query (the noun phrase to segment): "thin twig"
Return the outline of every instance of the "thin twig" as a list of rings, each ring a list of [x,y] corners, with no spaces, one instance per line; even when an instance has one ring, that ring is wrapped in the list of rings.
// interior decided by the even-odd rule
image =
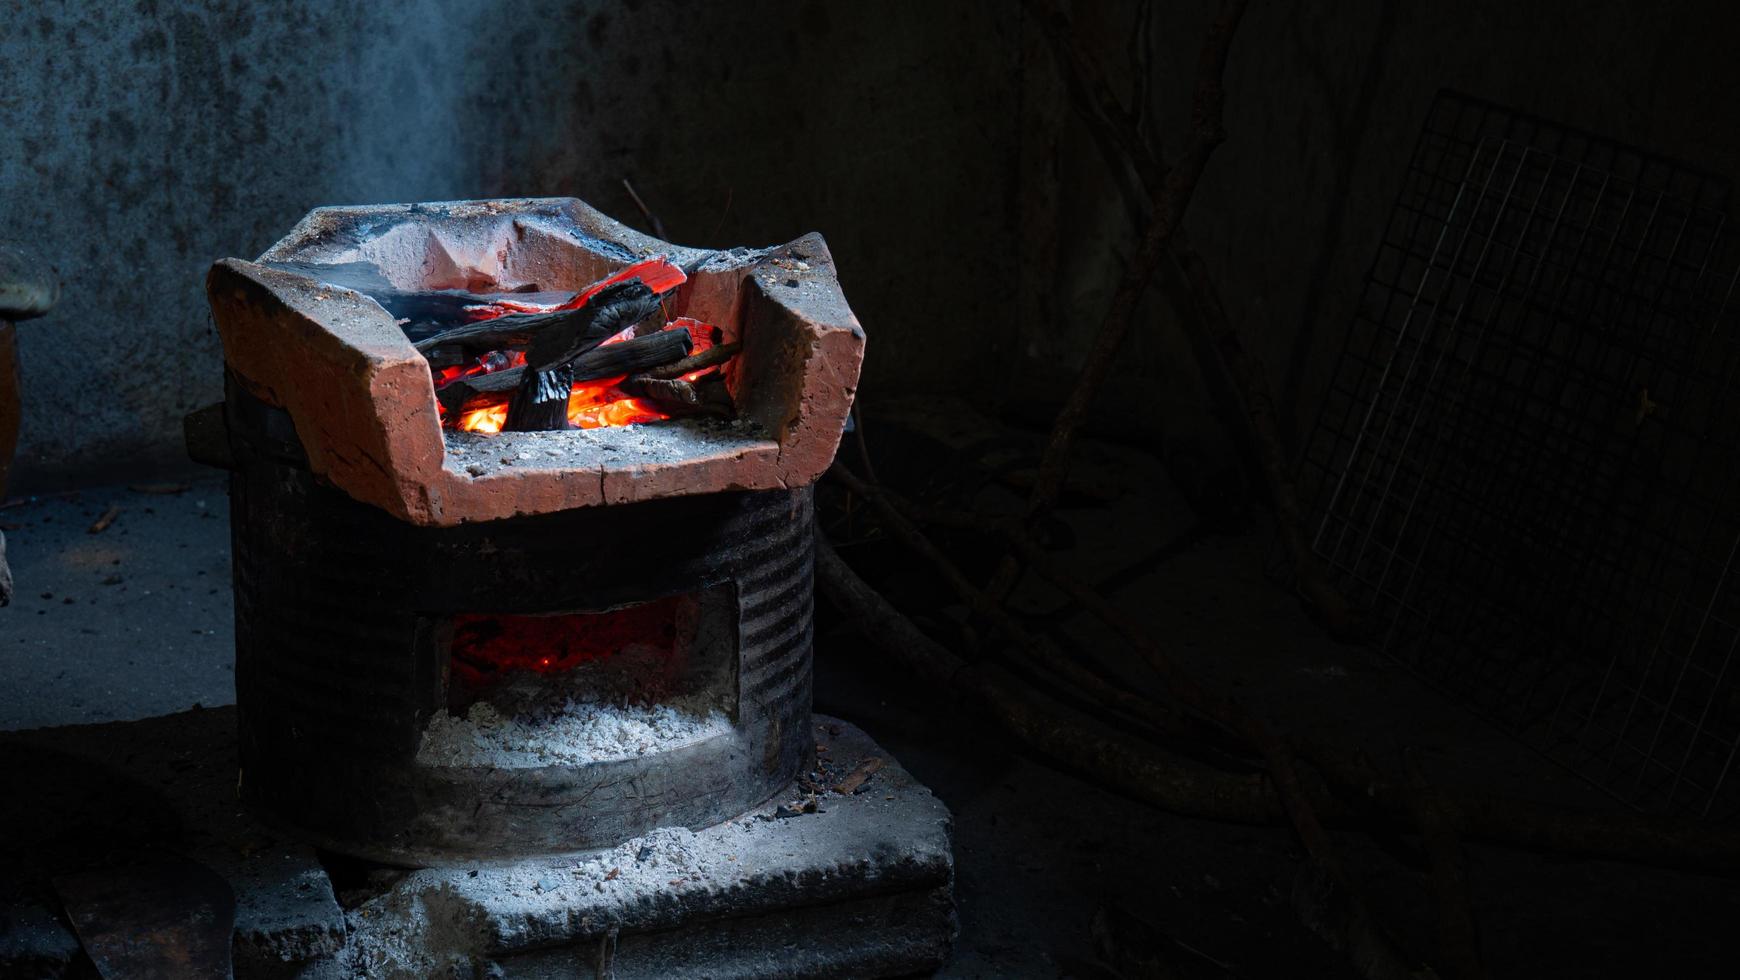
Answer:
[[[734,187],[728,186],[726,200],[719,219],[714,228],[708,235],[708,241],[714,240],[724,226],[727,218],[730,213],[734,197]]]
[[[669,241],[665,227],[656,214],[652,212],[635,190],[628,178],[624,177],[621,182],[626,192],[649,224],[654,236],[662,241]]]
[[[1303,514],[1279,432],[1278,414],[1259,363],[1249,353],[1230,322],[1201,255],[1175,241],[1174,253],[1198,315],[1180,317],[1203,364],[1204,374],[1215,373],[1225,380],[1220,386],[1241,410],[1232,412],[1234,427],[1241,431],[1266,482],[1279,531],[1290,558],[1297,589],[1331,634],[1349,634],[1355,622],[1346,600],[1333,585],[1305,535]]]
[[[1191,137],[1179,161],[1167,170],[1137,253],[1132,258],[1099,328],[1093,345],[1051,429],[1026,508],[1029,522],[1049,513],[1061,491],[1079,431],[1129,329],[1138,304],[1192,198],[1209,157],[1226,136],[1223,124],[1224,92],[1222,77],[1230,45],[1248,0],[1227,0],[1206,36],[1198,62],[1193,102]],[[1001,599],[1013,585],[1019,567],[1012,559],[1005,559],[992,580],[991,594]]]
[[[1068,16],[1055,0],[1027,0],[1060,62],[1065,66],[1065,80],[1106,162],[1113,169],[1137,227],[1145,225],[1150,206],[1148,187],[1158,188],[1161,171],[1155,150],[1141,134],[1134,114],[1119,101],[1103,71],[1083,45]]]
[[[1169,260],[1178,274],[1159,276],[1160,288],[1178,315],[1212,395],[1228,407],[1222,417],[1242,439],[1265,482],[1300,593],[1326,627],[1338,636],[1350,632],[1355,624],[1349,606],[1332,584],[1305,537],[1302,513],[1281,438],[1278,415],[1261,365],[1250,355],[1226,315],[1205,263],[1178,229],[1168,243]],[[1107,164],[1120,176],[1119,188],[1134,226],[1140,228],[1158,214],[1170,187],[1170,173],[1162,154],[1139,130],[1147,111],[1143,106],[1124,114],[1098,61],[1083,47],[1055,0],[1031,0],[1053,32],[1053,46],[1079,109]],[[1201,97],[1204,81],[1203,66],[1199,64],[1197,112],[1213,109],[1217,126],[1221,93],[1216,89],[1207,104]],[[1221,68],[1226,54],[1220,49]]]

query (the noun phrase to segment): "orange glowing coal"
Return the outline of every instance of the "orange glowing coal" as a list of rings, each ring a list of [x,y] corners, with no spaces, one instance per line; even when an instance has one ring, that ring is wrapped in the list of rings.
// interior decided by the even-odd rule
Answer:
[[[639,424],[671,418],[654,404],[626,393],[619,387],[626,375],[574,383],[566,409],[569,426],[585,429]],[[492,319],[512,313],[546,312],[579,306],[605,286],[637,276],[657,292],[673,288],[686,278],[681,270],[660,257],[638,263],[596,283],[560,306],[542,306],[503,299],[487,305],[466,308],[472,320]],[[441,407],[444,425],[463,431],[494,434],[503,431],[509,411],[509,397],[494,395],[473,399],[460,410],[456,419],[447,419],[445,407]],[[522,351],[496,351],[465,365],[445,367],[434,371],[437,389],[456,381],[522,365],[526,361]],[[662,330],[688,328],[692,341],[692,355],[714,346],[717,328],[685,316],[668,321]],[[694,382],[721,369],[715,366],[683,374],[681,380]],[[619,343],[634,336],[632,326],[607,340],[603,344]]]
[[[586,429],[637,424],[670,418],[646,401],[622,393],[617,387],[626,378],[618,377],[580,383],[573,385],[568,405],[567,416],[570,426]],[[508,411],[507,400],[463,410],[455,427],[467,432],[499,433],[506,422]]]
[[[619,387],[626,375],[574,383],[566,410],[568,422],[573,427],[587,429],[638,424],[671,418],[649,402],[626,394]],[[506,424],[509,402],[505,398],[481,404],[467,404],[454,427],[462,431],[498,434]],[[683,327],[700,328],[698,322],[682,318],[666,325],[665,330]],[[524,363],[524,353],[512,352],[513,357],[492,371]],[[631,327],[603,342],[609,344],[621,342],[634,335]],[[707,331],[692,329],[691,336],[702,337]],[[710,341],[700,340],[695,349],[703,349],[702,344],[710,345]]]
[[[452,691],[474,694],[518,673],[559,674],[588,663],[607,659],[633,647],[651,648],[667,658],[673,656],[678,644],[678,623],[684,606],[695,601],[687,596],[673,596],[605,612],[546,616],[465,614],[454,617],[450,643]]]

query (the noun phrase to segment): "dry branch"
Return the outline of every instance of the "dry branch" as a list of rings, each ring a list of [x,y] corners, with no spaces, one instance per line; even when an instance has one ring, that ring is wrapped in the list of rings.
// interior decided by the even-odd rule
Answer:
[[[1191,136],[1178,163],[1157,178],[1159,187],[1138,250],[1129,262],[1087,356],[1050,431],[1027,507],[1027,520],[1036,521],[1050,511],[1063,487],[1078,433],[1132,323],[1139,302],[1162,259],[1168,254],[1170,243],[1191,200],[1209,157],[1226,136],[1223,124],[1224,96],[1223,73],[1231,42],[1247,5],[1246,0],[1227,0],[1208,30],[1199,56],[1193,93]],[[995,598],[1005,597],[1020,569],[1011,557],[1001,563],[988,589]],[[1052,29],[1069,31],[1066,18],[1052,21]],[[1064,40],[1073,44],[1073,33]]]
[[[1322,822],[1291,745],[1237,701],[1208,690],[1170,659],[1141,627],[1078,578],[1057,568],[1033,541],[1017,530],[1008,537],[1028,565],[1114,628],[1160,679],[1168,694],[1185,708],[1244,741],[1261,756],[1280,804],[1307,853],[1312,876],[1323,884],[1315,893],[1334,898],[1323,906],[1300,910],[1302,918],[1330,944],[1346,951],[1367,978],[1417,976],[1417,970],[1396,950],[1342,868],[1339,855]],[[860,480],[838,462],[829,472],[854,492],[866,498],[879,513],[888,529],[910,548],[933,565],[971,610],[995,622],[1018,643],[1028,645],[1024,631],[993,597],[973,586],[941,552],[901,513],[888,496]]]
[[[1284,813],[1266,777],[1221,773],[1179,763],[1133,740],[1116,740],[1096,748],[1096,735],[1061,706],[1029,692],[1007,672],[991,665],[970,665],[927,636],[841,561],[825,539],[818,540],[818,579],[825,594],[865,628],[865,633],[916,677],[939,689],[999,689],[994,703],[977,701],[987,711],[1002,703],[1058,712],[1062,719],[1050,722],[1029,718],[999,720],[1033,734],[1061,730],[1029,744],[1086,777],[1177,814],[1244,824],[1278,824]],[[1691,820],[1618,812],[1594,812],[1438,788],[1438,805],[1451,826],[1464,840],[1712,874],[1740,874],[1740,831]],[[1353,829],[1412,828],[1411,790],[1354,762],[1349,752],[1307,743],[1302,755],[1362,806],[1357,812],[1325,795],[1311,801],[1328,825]],[[964,668],[978,677],[964,686],[956,677]],[[1143,781],[1125,781],[1125,777],[1140,772]]]
[[[1182,815],[1250,825],[1273,825],[1283,817],[1263,775],[1229,775],[1175,761],[1136,740],[1102,732],[1076,713],[1039,694],[995,664],[969,664],[926,635],[846,565],[825,538],[818,538],[816,562],[817,585],[836,607],[857,622],[863,633],[910,673],[937,690],[946,690],[997,722],[1017,740],[1073,772],[1165,810]]]
[[[653,235],[662,241],[670,241],[663,223],[638,194],[628,178],[624,177],[621,181],[623,187],[630,198],[647,222]]]
[[[1709,873],[1740,873],[1740,830],[1681,818],[1650,816],[1623,811],[1601,812],[1577,810],[1514,799],[1434,788],[1435,805],[1453,831],[1466,840]],[[1360,804],[1360,820],[1338,807],[1325,812],[1321,799],[1315,805],[1338,826],[1385,826],[1404,829],[1415,826],[1415,791],[1409,784],[1393,781],[1347,750],[1305,740],[1297,752],[1324,776],[1337,793]],[[1113,617],[1139,633],[1141,628],[1067,570],[1062,568],[1022,529],[1018,519],[1003,520],[911,502],[888,490],[857,481],[857,491],[868,500],[877,494],[903,515],[928,524],[1003,536],[1009,547],[1040,574],[1102,619]],[[1167,731],[1201,737],[1201,732],[1174,727]],[[829,472],[838,479],[840,467]]]
[[[1059,492],[1079,429],[1129,330],[1138,301],[1167,249],[1213,151],[1227,137],[1223,126],[1224,90],[1222,78],[1230,44],[1247,5],[1246,0],[1228,0],[1209,29],[1198,60],[1191,118],[1191,136],[1181,157],[1163,176],[1139,249],[1130,262],[1098,332],[1095,342],[1053,427],[1042,458],[1039,476],[1027,506],[1031,516],[1048,511]]]
[[[1347,603],[1329,581],[1303,532],[1303,517],[1280,434],[1280,424],[1261,364],[1252,357],[1228,319],[1201,256],[1188,243],[1180,229],[1168,241],[1168,260],[1177,274],[1158,277],[1163,294],[1177,312],[1210,393],[1223,405],[1222,416],[1247,447],[1248,454],[1265,482],[1301,594],[1332,633],[1347,634],[1353,625]],[[1029,0],[1038,7],[1077,106],[1107,164],[1115,174],[1133,224],[1139,228],[1161,216],[1173,183],[1162,153],[1141,135],[1142,109],[1125,110],[1116,97],[1098,60],[1084,47],[1055,0]],[[1225,56],[1225,46],[1218,48],[1219,64],[1208,77],[1205,64],[1198,64],[1198,99],[1192,128],[1202,126],[1201,113],[1211,112],[1218,128],[1221,93],[1218,83]],[[1211,77],[1216,85],[1203,97],[1205,79]],[[1204,46],[1205,61],[1216,47]],[[1191,151],[1187,150],[1184,163],[1192,163]]]
[[[676,328],[597,347],[574,359],[569,366],[569,384],[627,374],[664,365],[684,357],[692,344],[687,328]],[[523,365],[473,376],[449,383],[437,390],[437,397],[447,411],[455,411],[472,398],[482,394],[496,394],[514,391],[524,383],[527,371]]]
[[[1088,696],[1117,711],[1123,712],[1162,732],[1171,734],[1200,735],[1190,721],[1154,702],[1124,690],[1032,635],[987,593],[973,585],[952,561],[942,554],[928,538],[900,514],[883,494],[866,484],[837,460],[829,472],[878,511],[886,527],[907,547],[930,563],[969,609],[994,623],[1026,659],[1053,673]]]
[[[1330,582],[1304,531],[1304,518],[1279,432],[1279,419],[1260,364],[1250,356],[1236,330],[1232,327],[1201,255],[1187,246],[1175,245],[1174,255],[1188,287],[1188,298],[1194,303],[1196,316],[1180,316],[1205,374],[1215,374],[1224,380],[1216,387],[1228,391],[1238,410],[1232,413],[1235,430],[1241,430],[1268,488],[1280,533],[1289,555],[1298,589],[1326,627],[1336,635],[1346,634],[1353,627],[1352,615],[1345,600]]]

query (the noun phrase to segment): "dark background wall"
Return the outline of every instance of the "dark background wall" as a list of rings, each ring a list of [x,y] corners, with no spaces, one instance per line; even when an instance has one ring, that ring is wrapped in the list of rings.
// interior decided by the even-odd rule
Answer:
[[[407,0],[262,7],[234,0],[89,4],[0,0],[0,232],[58,260],[69,288],[60,311],[21,328],[26,415],[16,491],[180,466],[179,416],[219,396],[220,356],[200,292],[204,269],[216,256],[257,254],[313,205],[572,193],[641,225],[619,181],[627,176],[682,243],[768,244],[820,229],[836,251],[849,297],[872,336],[864,389],[867,402],[905,390],[951,389],[986,404],[1043,403],[1086,347],[1132,236],[1097,153],[1073,117],[1046,46],[1015,0],[962,3],[610,3],[599,0]],[[1186,224],[1287,414],[1308,425],[1431,95],[1446,85],[1638,144],[1726,175],[1740,172],[1740,62],[1724,54],[1732,15],[1719,0],[1569,2],[1375,0],[1254,2],[1228,66],[1227,142],[1214,158]],[[1121,360],[1120,378],[1144,390],[1152,425],[1209,444],[1217,437],[1191,356],[1157,302]],[[1153,95],[1159,129],[1173,148],[1181,141],[1196,48],[1213,2],[1157,3]],[[1133,3],[1076,3],[1076,17],[1121,73]]]
[[[684,3],[571,0],[357,0],[268,6],[237,0],[138,0],[129,4],[0,0],[0,232],[56,261],[68,287],[60,310],[21,329],[25,418],[14,492],[183,466],[180,416],[221,396],[221,352],[203,300],[203,273],[215,257],[256,255],[318,204],[573,194],[644,227],[619,181],[627,176],[680,243],[772,245],[818,229],[831,241],[853,307],[874,337],[866,384],[939,385],[976,339],[965,330],[935,330],[934,296],[952,294],[948,314],[955,325],[1011,321],[1013,301],[1000,289],[953,290],[958,282],[1006,283],[1014,277],[1014,252],[986,244],[1013,238],[1017,99],[1013,8],[1006,3]],[[925,350],[923,360],[896,358],[895,350]]]
[[[1253,1],[1234,44],[1227,70],[1226,141],[1212,159],[1185,223],[1248,347],[1261,359],[1284,415],[1310,426],[1426,113],[1437,90],[1448,87],[1663,154],[1733,180],[1740,172],[1740,61],[1724,53],[1740,16],[1722,0],[1611,0],[1604,2],[1477,0],[1348,0],[1329,4],[1299,0]],[[1054,214],[1057,242],[1050,308],[1024,325],[1023,346],[1055,366],[1075,363],[1107,302],[1119,269],[1106,256],[1131,252],[1134,236],[1097,151],[1066,107],[1048,152],[1060,178]],[[1138,379],[1156,425],[1185,440],[1215,436],[1195,362],[1165,308],[1156,301],[1119,362],[1122,376]],[[1215,3],[1156,4],[1153,102],[1160,136],[1173,153],[1184,143],[1196,52]],[[1075,3],[1078,22],[1122,85],[1135,3]],[[1029,90],[1056,91],[1060,81],[1048,57],[1031,61]]]

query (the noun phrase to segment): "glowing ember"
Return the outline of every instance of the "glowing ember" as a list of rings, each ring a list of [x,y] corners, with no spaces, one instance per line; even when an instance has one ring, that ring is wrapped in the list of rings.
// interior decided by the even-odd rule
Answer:
[[[567,672],[584,663],[605,659],[633,647],[648,647],[669,655],[676,647],[678,624],[686,597],[669,597],[659,600],[600,613],[547,616],[527,615],[462,615],[455,618],[451,644],[453,680],[473,689],[488,686],[518,671],[551,674]]]
[[[485,407],[463,411],[456,426],[459,430],[471,432],[499,433],[506,423],[508,403],[504,401]]]
[[[625,375],[613,378],[574,384],[568,404],[567,417],[570,425],[584,429],[637,424],[670,418],[647,401],[625,395],[616,386],[625,380]]]
[[[585,429],[638,424],[671,418],[652,403],[624,392],[620,387],[626,375],[574,383],[568,404],[567,421],[572,426]],[[687,280],[682,270],[661,256],[636,263],[590,286],[560,305],[543,305],[508,299],[465,308],[471,320],[489,320],[510,314],[547,312],[577,308],[606,286],[636,277],[656,292],[666,292]],[[455,418],[448,418],[447,406],[439,406],[446,426],[468,432],[499,433],[506,426],[510,397],[494,394],[476,398],[465,404]],[[523,365],[526,357],[522,351],[502,350],[483,355],[463,364],[433,370],[437,389],[457,381]],[[668,321],[662,330],[688,328],[693,344],[691,353],[698,353],[714,346],[720,332],[715,327],[685,316]],[[722,369],[716,366],[682,374],[681,380],[692,382]],[[619,343],[634,336],[630,327],[603,343]]]
[[[667,419],[671,417],[647,401],[629,395],[618,388],[626,375],[574,383],[566,412],[570,426],[585,429],[630,425]],[[463,408],[455,427],[467,432],[500,433],[507,422],[508,399],[500,398],[489,402],[479,399]],[[687,317],[666,324],[665,330],[689,326],[692,336],[701,336],[711,329]],[[511,360],[489,370],[497,370],[524,363],[524,354],[516,351],[511,353]],[[633,336],[631,327],[604,341],[600,346],[621,342]],[[467,371],[453,377],[465,377],[487,372],[483,370]]]

